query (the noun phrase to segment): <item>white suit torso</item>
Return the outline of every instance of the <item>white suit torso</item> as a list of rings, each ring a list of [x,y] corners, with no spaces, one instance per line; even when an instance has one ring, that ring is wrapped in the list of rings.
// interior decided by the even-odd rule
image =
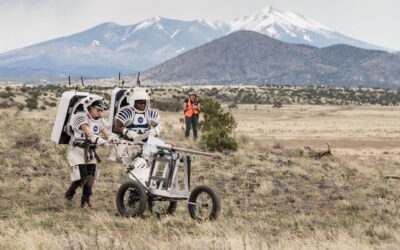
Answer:
[[[81,127],[82,124],[86,124],[90,127],[92,134],[98,134],[107,126],[102,118],[96,120],[90,117],[87,113],[83,112],[77,112],[79,113],[73,114],[68,125],[69,125],[73,132],[73,136],[71,137],[69,149],[67,158],[70,166],[73,166],[85,164],[85,157],[84,148],[72,146],[75,141],[83,140],[85,139],[85,135]],[[95,158],[92,160],[87,162],[87,164],[96,164],[97,160]]]
[[[135,111],[129,106],[123,108],[116,114],[115,118],[122,122],[123,126],[128,129],[132,130],[138,133],[138,134],[142,134],[148,131],[153,127],[161,132],[160,120],[160,116],[156,111],[151,109],[147,109],[143,112],[140,113]]]

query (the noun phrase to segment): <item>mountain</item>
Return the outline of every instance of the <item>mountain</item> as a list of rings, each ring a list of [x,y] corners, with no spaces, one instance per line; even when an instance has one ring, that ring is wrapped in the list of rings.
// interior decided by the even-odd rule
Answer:
[[[128,74],[152,67],[191,49],[239,30],[250,30],[265,34],[285,42],[305,44],[320,47],[341,43],[367,48],[382,49],[382,48],[349,38],[321,25],[310,19],[292,12],[285,12],[269,7],[267,7],[252,15],[227,22],[211,21],[203,19],[192,21],[181,21],[157,17],[146,20],[136,24],[123,26],[113,23],[105,23],[79,33],[7,52],[0,54],[0,70],[12,77],[12,72],[22,71],[26,69],[34,76],[39,75],[45,69],[59,75],[70,74],[99,77],[115,76],[119,72]],[[6,72],[11,67],[12,71]],[[21,77],[19,74],[14,77]]]
[[[229,23],[230,32],[245,30],[255,31],[269,36],[276,39],[289,43],[306,44],[318,47],[324,47],[336,44],[346,44],[362,48],[384,50],[384,48],[353,39],[339,33],[307,17],[288,11],[283,11],[267,6],[267,7],[258,12],[246,17],[235,19]]]
[[[153,81],[170,82],[178,82],[188,84],[208,84],[257,83],[288,84],[300,85],[321,84],[332,86],[370,86],[391,87],[400,85],[400,58],[390,53],[382,51],[362,49],[347,45],[334,45],[323,48],[319,48],[307,45],[300,45],[285,43],[261,34],[250,31],[239,31],[201,46],[167,61],[166,62],[143,73],[144,79]]]
[[[121,26],[114,23],[105,23],[88,30],[79,33],[20,49],[0,54],[0,68],[46,68],[53,71],[76,73],[100,77],[105,76],[115,75],[119,72],[130,73],[153,66],[175,56],[184,51],[205,43],[224,33],[220,30],[213,27],[208,23],[198,21],[186,22],[155,17],[135,25]]]

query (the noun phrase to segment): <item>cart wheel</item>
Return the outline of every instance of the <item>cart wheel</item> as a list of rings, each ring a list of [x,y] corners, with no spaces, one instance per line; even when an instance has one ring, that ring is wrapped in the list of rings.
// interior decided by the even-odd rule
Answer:
[[[116,201],[117,208],[121,216],[128,217],[134,217],[141,216],[144,212],[146,208],[147,200],[147,196],[146,191],[142,185],[136,181],[129,181],[122,184],[118,190],[117,194]]]
[[[177,206],[177,201],[164,200],[164,201],[148,199],[148,206],[150,211],[158,216],[167,215],[172,215],[175,213]]]
[[[191,193],[189,199],[189,203],[188,207],[190,215],[193,219],[200,221],[211,220],[215,220],[218,216],[220,209],[220,199],[214,191],[210,187],[206,186],[199,186],[194,189]],[[192,203],[197,203],[195,204]]]

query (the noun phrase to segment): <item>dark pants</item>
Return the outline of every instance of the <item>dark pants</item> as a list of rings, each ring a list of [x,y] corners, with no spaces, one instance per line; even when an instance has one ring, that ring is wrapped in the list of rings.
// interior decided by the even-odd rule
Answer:
[[[193,133],[194,139],[197,139],[198,135],[198,124],[199,116],[198,114],[196,115],[192,115],[192,117],[186,117],[185,115],[185,122],[186,128],[185,133],[185,137],[189,137],[190,133],[191,126],[193,129]]]
[[[82,186],[82,200],[87,200],[92,194],[92,188],[94,181],[94,177],[96,169],[96,165],[94,164],[90,164],[86,165],[79,165],[79,169],[81,177],[81,179],[73,182],[71,184],[67,191],[66,190],[65,197],[69,200],[73,198],[74,194],[76,193],[76,189],[80,186]]]

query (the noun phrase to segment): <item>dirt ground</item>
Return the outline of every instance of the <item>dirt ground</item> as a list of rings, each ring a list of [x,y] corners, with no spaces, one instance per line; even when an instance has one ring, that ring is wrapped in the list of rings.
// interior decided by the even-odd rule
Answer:
[[[369,155],[375,154],[382,155],[389,155],[392,157],[400,157],[400,107],[366,106],[315,106],[295,105],[285,106],[279,109],[272,108],[271,105],[240,105],[238,110],[231,110],[237,122],[237,127],[236,131],[237,135],[245,135],[255,139],[264,141],[267,143],[275,140],[287,147],[300,147],[309,146],[314,149],[321,150],[326,149],[326,144],[329,144],[334,154]],[[183,124],[177,124],[182,114],[178,113],[163,113],[163,121],[178,126],[183,126]]]

